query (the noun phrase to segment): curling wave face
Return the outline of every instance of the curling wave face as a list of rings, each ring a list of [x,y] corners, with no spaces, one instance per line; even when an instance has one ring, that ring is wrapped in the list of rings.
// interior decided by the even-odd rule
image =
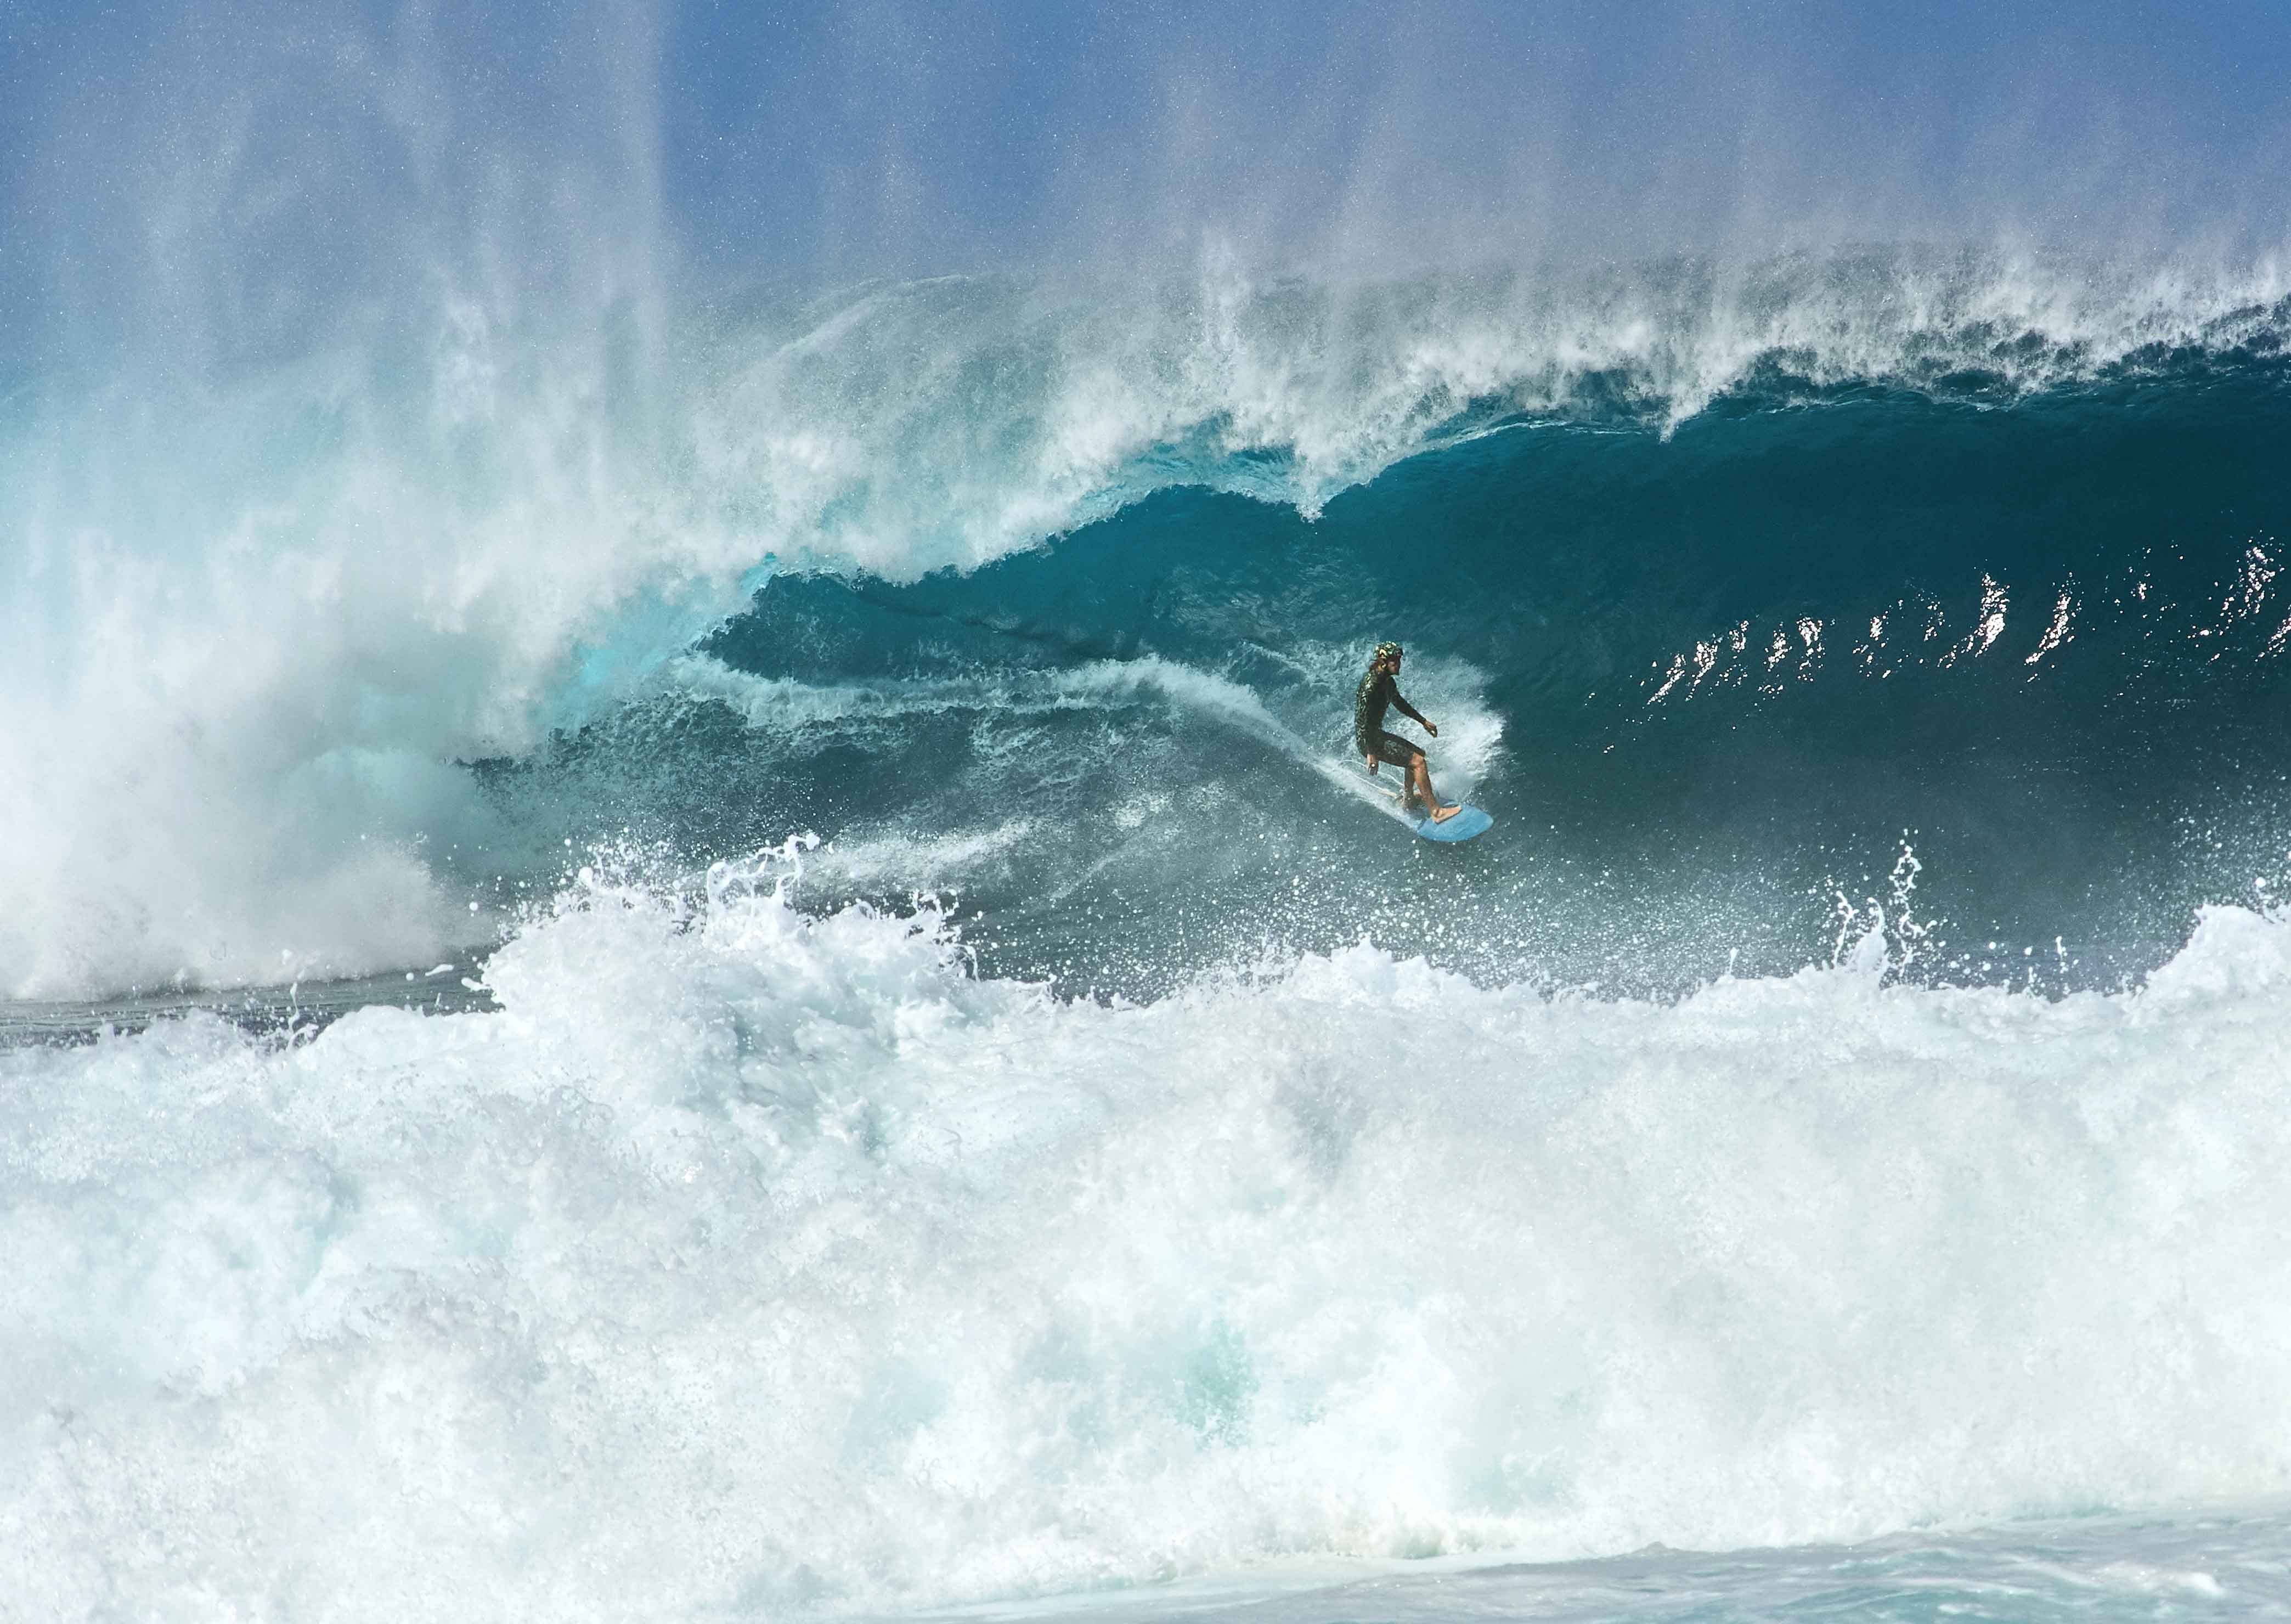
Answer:
[[[1702,672],[1703,650],[1815,622],[1838,647],[1840,616],[1883,614],[1909,586],[1876,575],[1786,606],[1723,575],[1771,570],[1776,519],[1762,436],[1835,449],[1919,404],[1957,425],[1890,439],[1891,467],[1941,447],[1936,478],[1955,480],[1951,434],[2109,390],[2195,405],[2256,388],[2264,429],[2286,315],[2279,266],[2223,274],[1900,251],[1737,265],[1690,261],[1578,275],[1506,273],[1345,285],[1255,277],[1212,255],[1195,278],[1137,293],[953,278],[674,317],[655,280],[611,263],[551,301],[508,296],[475,276],[414,278],[342,318],[297,358],[33,383],[0,446],[1,547],[12,582],[0,638],[9,726],[0,733],[0,988],[21,998],[339,975],[420,962],[493,930],[498,882],[552,883],[567,813],[512,817],[463,762],[530,760],[553,734],[612,718],[776,571],[926,591],[929,571],[1017,569],[1057,535],[1164,547],[1170,492],[1224,493],[1198,519],[1216,530],[1250,528],[1245,507],[1290,514],[1291,587],[1329,584],[1241,628],[1274,666],[1351,655],[1365,618],[1413,617],[1427,647],[1471,629],[1420,611],[1391,566],[1421,549],[1454,567],[1443,590],[1506,607],[1539,634],[1560,612],[1598,631],[1579,691],[1612,692],[1608,671]],[[1525,491],[1554,521],[1516,562],[1584,574],[1617,542],[1581,523],[1615,479],[1657,504],[1711,503],[1719,551],[1682,554],[1679,528],[1629,539],[1644,578],[1547,602],[1456,539],[1505,493],[1483,475],[1563,440]],[[2092,583],[2054,557],[2056,534],[1972,548],[1917,590],[1978,598],[1984,570],[2028,602]],[[2270,550],[2280,492],[2244,470],[2228,529],[2202,519],[2185,569],[2221,578],[2248,545]],[[1069,628],[1117,653],[1156,652],[1219,679],[1249,681],[1231,641],[1211,652],[1130,619]],[[1507,703],[1538,687],[1539,734],[1566,727],[1557,671],[1483,647],[1457,654]],[[1382,555],[1309,545],[1364,496]],[[911,637],[873,656],[872,674],[936,676]],[[841,679],[746,657],[748,675]],[[1824,403],[1829,428],[1790,429],[1795,408]],[[2142,544],[2189,540],[2167,515]],[[1258,590],[1242,569],[1202,591]]]
[[[1408,460],[1326,502],[1318,516],[1197,486],[1157,493],[1045,547],[904,583],[847,573],[784,574],[693,653],[660,664],[635,699],[535,757],[485,769],[494,803],[577,848],[634,831],[694,861],[808,827],[832,837],[820,888],[895,902],[910,888],[960,887],[990,969],[1146,997],[1271,946],[1332,953],[1359,932],[1481,977],[1674,995],[1723,970],[1786,975],[1885,915],[1902,974],[1928,982],[2065,988],[2131,985],[2177,951],[2203,904],[2277,896],[2287,874],[2291,601],[2280,561],[2291,495],[2278,449],[2291,428],[2291,375],[2271,352],[2158,359],[2149,372],[2056,387],[2012,405],[1874,386],[1812,406],[1770,378],[1681,425],[1517,422]],[[1505,832],[1448,860],[1394,842],[1350,757],[1348,695],[1374,639],[1397,632],[1412,646],[1404,686],[1443,729],[1431,752],[1438,787],[1490,808]]]
[[[673,886],[587,872],[490,961],[498,1011],[438,1018],[375,1007],[292,1041],[260,1042],[209,1017],[74,1049],[0,1053],[0,1240],[12,1266],[0,1325],[0,1513],[26,1614],[328,1609],[344,1617],[773,1615],[1129,1586],[1257,1559],[1732,1548],[2279,1491],[2291,1475],[2281,1083],[2291,921],[2222,907],[2140,993],[2057,1000],[1887,984],[1882,938],[1789,978],[1724,981],[1660,1007],[1482,985],[1365,944],[1212,980],[1146,1008],[1055,1000],[1035,985],[975,977],[944,918],[793,906],[793,849]]]

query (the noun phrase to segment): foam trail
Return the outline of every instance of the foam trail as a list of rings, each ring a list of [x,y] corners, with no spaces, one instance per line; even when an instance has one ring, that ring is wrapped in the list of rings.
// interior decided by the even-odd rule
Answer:
[[[1393,797],[1359,771],[1315,747],[1268,709],[1257,692],[1229,678],[1157,656],[1095,662],[1074,668],[834,685],[755,677],[704,654],[679,658],[663,670],[660,689],[682,697],[719,701],[735,710],[750,726],[785,732],[809,727],[864,728],[912,716],[973,710],[1007,719],[1049,712],[1087,710],[1154,695],[1216,721],[1290,760],[1364,805],[1406,822]],[[1480,705],[1472,705],[1452,753],[1467,771],[1483,768],[1500,740],[1501,722]],[[1427,668],[1433,692],[1468,703],[1475,683],[1469,670],[1450,661]]]
[[[1020,816],[980,832],[920,838],[892,836],[871,838],[863,831],[856,839],[848,833],[816,853],[812,860],[813,872],[850,885],[872,888],[896,881],[917,888],[944,885],[982,868],[1004,865],[1039,830],[1035,820]]]
[[[592,874],[491,962],[500,1012],[436,1017],[370,1008],[288,1048],[198,1017],[76,1049],[0,1054],[0,1494],[14,1596],[28,1613],[328,1607],[351,1619],[540,1612],[567,1619],[899,1606],[1129,1584],[1266,1558],[1586,1554],[1853,1539],[1905,1526],[2270,1492],[2291,1473],[2280,1083],[2291,921],[2220,908],[2141,993],[2061,1000],[1886,985],[1862,968],[1712,985],[1673,1007],[1483,988],[1366,945],[1134,1009],[1053,1001],[1034,986],[970,978],[935,917],[798,913],[774,859],[662,893]],[[1396,1027],[1439,1046],[1435,1067],[1395,1067]]]

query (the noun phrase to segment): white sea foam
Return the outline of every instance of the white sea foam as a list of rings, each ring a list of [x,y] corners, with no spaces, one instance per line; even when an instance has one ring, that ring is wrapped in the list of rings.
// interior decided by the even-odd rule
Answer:
[[[1715,985],[1668,1007],[1482,987],[1365,945],[1136,1009],[1054,1001],[1033,987],[970,978],[931,917],[802,916],[767,888],[777,862],[712,873],[703,902],[591,879],[491,961],[500,1012],[437,1017],[370,1008],[287,1049],[199,1016],[77,1049],[0,1055],[0,1474],[9,1606],[29,1617],[328,1612],[338,1618],[715,1616],[947,1601],[1138,1583],[1265,1558],[1514,1552],[1536,1556],[1857,1538],[1905,1526],[2279,1491],[2291,1481],[2291,1267],[2281,1245],[2291,921],[2223,907],[2142,992],[2062,1000],[1887,985],[1875,963]]]
[[[918,891],[955,887],[982,872],[1004,868],[1036,832],[1039,824],[1032,818],[1017,816],[986,829],[917,836],[863,828],[819,850],[811,861],[814,872],[859,888],[901,886]]]

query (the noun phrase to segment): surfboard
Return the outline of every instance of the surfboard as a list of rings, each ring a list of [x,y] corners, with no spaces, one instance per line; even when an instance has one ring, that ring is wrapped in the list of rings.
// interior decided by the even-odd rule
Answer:
[[[1491,816],[1479,808],[1466,803],[1450,818],[1436,823],[1427,816],[1412,821],[1411,825],[1417,835],[1427,840],[1442,843],[1457,843],[1469,840],[1491,828],[1493,821]]]
[[[1356,775],[1374,792],[1395,804],[1395,812],[1421,839],[1440,843],[1459,843],[1471,840],[1492,827],[1492,816],[1479,808],[1466,804],[1452,816],[1436,823],[1427,816],[1415,817],[1407,812],[1403,797],[1362,775]]]

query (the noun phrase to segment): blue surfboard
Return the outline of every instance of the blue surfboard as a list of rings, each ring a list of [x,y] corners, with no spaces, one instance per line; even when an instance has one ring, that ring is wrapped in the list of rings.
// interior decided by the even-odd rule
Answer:
[[[1409,816],[1403,808],[1402,818],[1422,839],[1441,843],[1459,843],[1471,840],[1492,827],[1493,818],[1483,809],[1466,804],[1451,817],[1436,823],[1428,816]],[[1370,786],[1388,800],[1405,806],[1400,794],[1369,777]]]
[[[1492,817],[1482,808],[1465,804],[1451,817],[1435,823],[1428,816],[1413,821],[1411,825],[1420,839],[1441,843],[1455,843],[1470,840],[1492,827]]]

